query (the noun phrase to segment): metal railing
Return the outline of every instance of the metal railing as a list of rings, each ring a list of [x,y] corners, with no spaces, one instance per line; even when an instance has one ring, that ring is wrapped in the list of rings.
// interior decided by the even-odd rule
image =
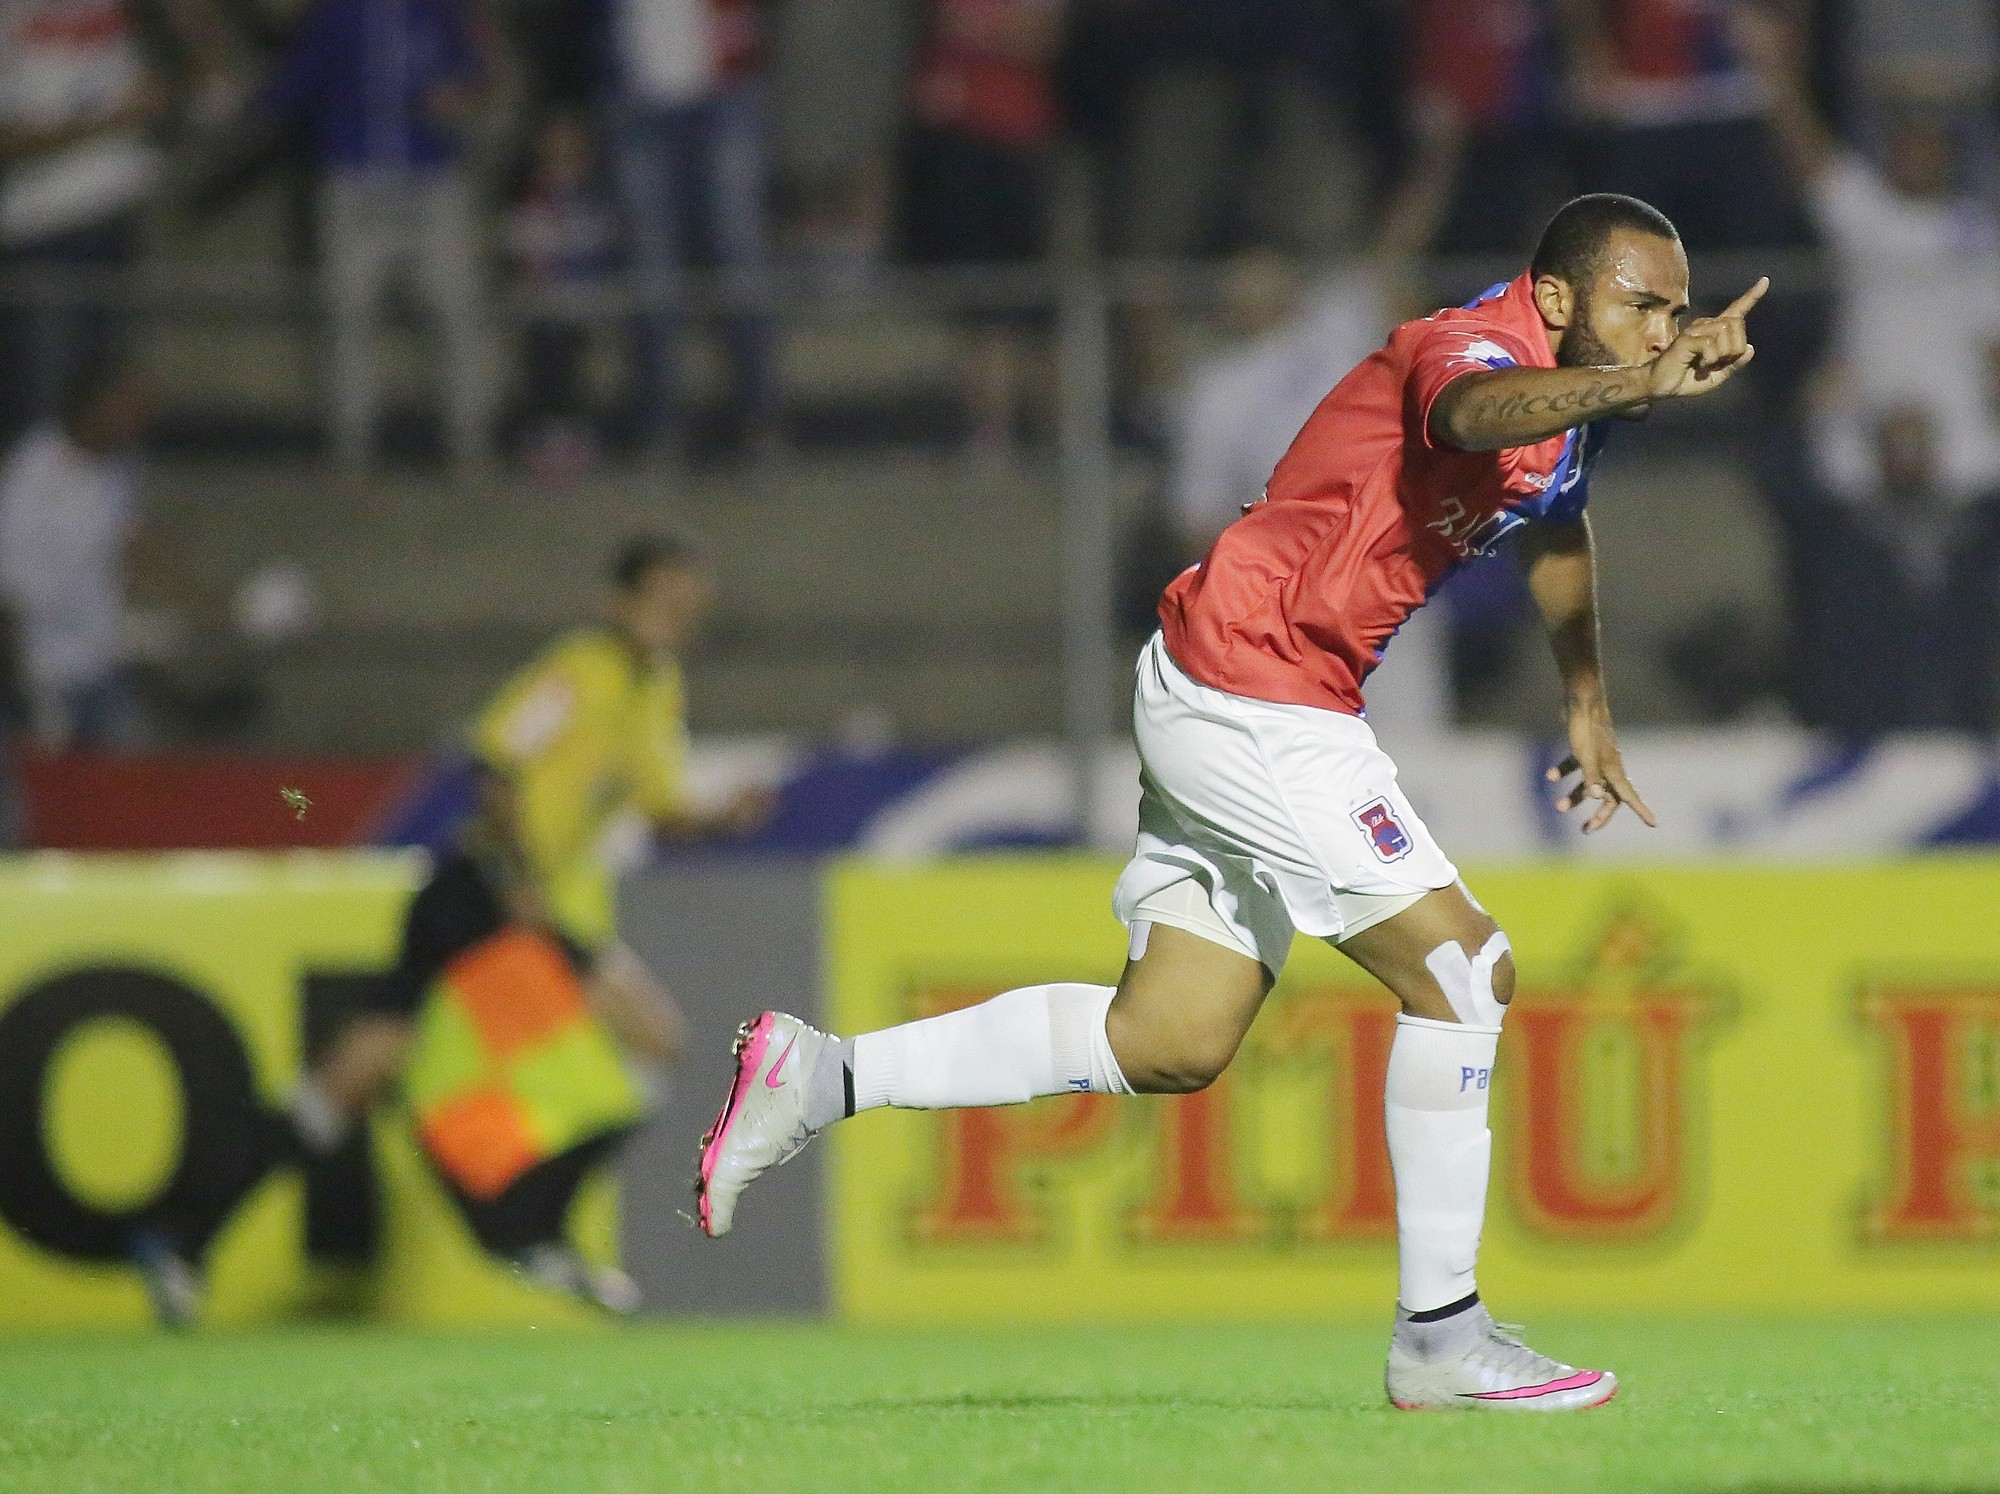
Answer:
[[[1074,748],[1079,803],[1087,805],[1091,790],[1090,761],[1098,743],[1121,726],[1113,714],[1119,663],[1115,625],[1114,338],[1120,315],[1136,305],[1165,305],[1199,316],[1222,302],[1224,269],[1214,264],[1120,262],[1086,265],[883,270],[855,279],[788,264],[750,272],[692,274],[650,286],[618,277],[570,291],[497,293],[490,306],[501,329],[535,318],[610,326],[640,314],[680,314],[702,318],[757,312],[784,322],[870,318],[883,312],[945,316],[1005,311],[1042,313],[1053,333],[1059,398],[1056,431],[1062,522],[1060,657],[1065,732]],[[49,266],[0,270],[0,311],[89,307],[143,321],[276,322],[301,330],[316,316],[316,284],[302,269],[262,262],[219,264],[152,260],[127,272]],[[1764,273],[1787,291],[1824,290],[1827,271],[1816,255],[1789,248],[1775,252],[1702,255],[1696,259],[1696,285],[1703,301],[1720,302]],[[1420,272],[1440,304],[1450,304],[1521,271],[1517,260],[1474,258],[1429,261]],[[1306,282],[1327,266],[1302,265]]]

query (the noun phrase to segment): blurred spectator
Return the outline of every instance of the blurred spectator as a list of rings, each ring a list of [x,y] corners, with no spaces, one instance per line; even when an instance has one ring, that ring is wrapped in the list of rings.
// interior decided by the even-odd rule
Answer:
[[[1974,103],[1989,98],[2000,67],[2000,10],[1989,0],[1845,0],[1847,66],[1870,93],[1939,102]]]
[[[137,707],[125,666],[126,572],[127,552],[138,526],[138,450],[153,413],[151,380],[130,366],[99,361],[74,375],[58,420],[35,427],[19,441],[0,469],[0,590],[15,620],[31,729],[47,748],[111,748],[132,745],[139,729]]]
[[[437,326],[449,453],[462,472],[483,467],[491,451],[495,383],[480,232],[462,138],[486,75],[474,22],[459,0],[313,0],[259,103],[264,116],[305,123],[318,182],[320,276],[330,341],[329,378],[335,455],[346,468],[363,468],[373,453],[380,407],[375,348],[393,275],[407,267]]]
[[[1962,152],[1945,119],[1934,111],[1906,110],[1893,115],[1884,138],[1880,168],[1842,144],[1821,121],[1806,91],[1794,38],[1767,13],[1744,15],[1740,35],[1768,86],[1779,138],[1833,256],[1839,295],[1835,334],[1838,378],[1828,400],[1814,447],[1824,480],[1838,490],[1859,494],[1873,489],[1880,475],[1870,470],[1875,446],[1858,412],[1883,409],[1900,400],[1921,402],[1935,423],[1940,482],[1961,493],[2000,486],[2000,416],[1990,378],[1991,360],[2000,350],[2000,227],[1989,205],[1969,189]]]
[[[1259,497],[1272,470],[1317,404],[1342,378],[1379,347],[1398,320],[1433,310],[1427,293],[1412,286],[1412,267],[1432,246],[1448,206],[1464,140],[1452,109],[1427,109],[1413,122],[1414,147],[1404,176],[1383,206],[1367,253],[1309,290],[1302,286],[1295,261],[1271,248],[1248,250],[1234,257],[1223,283],[1222,321],[1234,344],[1197,365],[1187,382],[1176,425],[1168,489],[1183,543],[1183,564],[1204,555],[1222,528]]]
[[[994,265],[1037,262],[1047,253],[1051,156],[1059,125],[1050,74],[1060,37],[1065,0],[928,0],[929,30],[916,72],[904,196],[905,239],[915,263],[930,265]],[[1023,379],[1022,314],[1004,310],[976,314],[965,383],[971,418],[971,447],[976,453],[1005,459],[1015,444]]]
[[[529,173],[507,221],[507,248],[517,285],[545,301],[528,315],[523,326],[523,406],[525,447],[530,468],[547,481],[576,477],[595,463],[599,442],[588,385],[589,324],[560,301],[604,287],[616,252],[612,210],[599,188],[595,148],[586,121],[575,113],[558,112],[544,122],[533,143]]]
[[[1066,97],[1087,128],[1107,133],[1111,251],[1142,261],[1185,260],[1261,243],[1316,257],[1344,248],[1363,215],[1371,173],[1367,152],[1354,148],[1370,110],[1351,108],[1368,73],[1380,78],[1396,70],[1369,65],[1371,20],[1381,6],[1304,0],[1085,0],[1065,63]],[[1178,379],[1178,314],[1171,289],[1164,284],[1127,304],[1124,332],[1133,381],[1131,418],[1148,435],[1163,433]],[[1088,96],[1098,87],[1111,97],[1103,103]]]
[[[1566,144],[1560,125],[1562,56],[1553,26],[1552,0],[1417,0],[1412,12],[1412,107],[1419,118],[1442,118],[1459,137],[1449,208],[1432,249],[1443,254],[1527,252],[1554,211],[1570,196]]]
[[[1260,496],[1273,469],[1318,403],[1351,369],[1380,346],[1393,318],[1381,285],[1365,264],[1307,292],[1294,262],[1274,250],[1246,250],[1231,259],[1223,286],[1222,322],[1235,342],[1195,365],[1186,390],[1174,443],[1168,493],[1181,535],[1183,564],[1208,552],[1221,530]]]
[[[1371,7],[1314,0],[1236,0],[1224,7],[1206,0],[1127,0],[1137,62],[1126,122],[1119,248],[1139,258],[1181,258],[1210,253],[1247,237],[1303,251],[1331,248],[1320,197],[1332,193],[1340,229],[1353,224],[1364,171],[1355,170],[1338,117],[1360,16]],[[1311,178],[1300,178],[1276,168],[1284,156],[1311,157]]]
[[[739,297],[759,293],[768,262],[766,109],[762,82],[763,52],[757,0],[603,0],[607,5],[611,130],[618,183],[627,225],[635,290],[651,304],[634,321],[634,408],[641,444],[659,453],[670,452],[686,440],[686,419],[678,346],[684,317],[674,307],[686,263],[704,255],[722,272],[725,291]],[[754,450],[773,451],[780,439],[772,318],[755,309],[731,309],[721,320],[734,385],[732,407]]]
[[[1641,198],[1670,216],[1692,249],[1758,248],[1804,241],[1796,194],[1789,189],[1767,124],[1769,101],[1764,84],[1740,53],[1731,14],[1762,0],[1559,0],[1576,84],[1584,190],[1624,192]]]
[[[1942,479],[1937,423],[1931,411],[1917,402],[1889,406],[1870,424],[1879,478],[1866,494],[1845,498],[1820,492],[1789,462],[1763,483],[1785,541],[1792,626],[1791,695],[1799,718],[1808,725],[1864,737],[1890,731],[1950,729],[1990,733],[2000,721],[1996,708],[1995,672],[2000,663],[2000,493],[1954,502]]]
[[[1175,434],[1167,491],[1177,530],[1178,569],[1205,555],[1223,529],[1261,496],[1272,471],[1317,405],[1348,373],[1377,350],[1402,314],[1420,314],[1406,287],[1407,266],[1431,243],[1448,199],[1460,139],[1447,114],[1434,111],[1418,126],[1418,146],[1407,175],[1385,207],[1371,253],[1307,291],[1290,259],[1271,250],[1246,251],[1233,259],[1224,283],[1223,319],[1237,343],[1197,365],[1188,383]],[[1395,651],[1370,682],[1369,719],[1392,736],[1432,731],[1447,724],[1446,608],[1428,617],[1413,617],[1398,635]]]
[[[908,122],[910,73],[927,17],[921,7],[904,0],[811,0],[774,8],[770,87],[783,104],[775,118],[777,173],[787,184],[789,232],[801,263],[833,294],[860,290],[892,250],[898,149]]]
[[[137,251],[140,209],[159,179],[162,161],[148,134],[166,115],[172,98],[163,78],[148,65],[125,0],[11,0],[0,8],[0,436],[11,435],[19,423],[50,416],[73,372],[105,354],[123,318],[118,307],[106,304],[92,274],[125,269]],[[226,33],[202,0],[170,0],[161,13],[200,71],[216,77],[226,64]]]

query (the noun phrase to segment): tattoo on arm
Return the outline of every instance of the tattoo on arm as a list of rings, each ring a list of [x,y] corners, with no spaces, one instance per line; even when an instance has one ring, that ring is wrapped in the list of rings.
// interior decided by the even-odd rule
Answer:
[[[1646,369],[1557,369],[1513,369],[1471,376],[1446,389],[1433,410],[1433,430],[1451,444],[1467,450],[1488,450],[1529,444],[1636,405],[1647,397]]]
[[[1610,379],[1553,395],[1528,395],[1488,396],[1473,403],[1468,413],[1475,419],[1482,421],[1528,416],[1574,413],[1583,416],[1629,398],[1629,392],[1624,379]]]

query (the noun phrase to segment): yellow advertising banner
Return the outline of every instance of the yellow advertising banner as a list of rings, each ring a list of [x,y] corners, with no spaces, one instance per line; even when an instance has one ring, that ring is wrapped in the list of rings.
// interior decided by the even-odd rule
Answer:
[[[201,1186],[212,1136],[239,1127],[255,1098],[281,1096],[298,1072],[306,985],[311,978],[380,970],[390,962],[416,868],[406,858],[298,853],[290,855],[36,856],[0,860],[0,1298],[0,1324],[13,1328],[81,1323],[142,1323],[149,1317],[139,1278],[126,1261],[130,1225],[169,1192]],[[211,1261],[209,1319],[226,1323],[262,1317],[295,1304],[304,1286],[303,1201],[296,1175],[281,1175],[257,1193],[219,1239]]]
[[[1502,1314],[1565,1310],[1762,1311],[2000,1309],[2000,861],[1943,858],[1861,868],[1488,868],[1467,880],[1512,939],[1520,978],[1494,1080],[1495,1162],[1480,1281]],[[1394,1209],[1380,1110],[1395,1003],[1329,946],[1303,938],[1234,1066],[1210,1091],[1174,1099],[1065,1096],[995,1111],[866,1113],[831,1135],[832,1278],[840,1311],[862,1321],[1386,1314],[1394,1296]],[[833,1029],[850,1034],[957,1007],[1015,986],[1058,980],[1116,981],[1126,942],[1107,905],[1117,865],[1092,858],[994,858],[909,870],[849,861],[828,879],[828,951]]]
[[[146,1324],[150,1310],[131,1257],[135,1233],[166,1210],[196,1211],[229,1169],[254,1108],[279,1102],[296,1079],[311,1029],[337,1019],[341,997],[390,966],[421,860],[404,854],[302,853],[0,857],[0,1331]],[[580,1317],[542,1301],[481,1255],[411,1142],[407,1125],[391,1112],[376,1125],[372,1148],[356,1146],[361,1210],[380,1214],[359,1304],[405,1320],[459,1322]],[[269,1319],[311,1306],[318,1284],[307,1246],[312,1183],[293,1166],[278,1166],[229,1214],[207,1257],[206,1325]],[[606,1244],[616,1201],[600,1186],[580,1213]],[[357,1207],[352,1187],[333,1200],[339,1209]]]

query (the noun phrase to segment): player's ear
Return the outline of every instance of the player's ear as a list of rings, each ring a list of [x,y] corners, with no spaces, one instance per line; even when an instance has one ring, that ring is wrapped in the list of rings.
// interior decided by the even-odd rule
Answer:
[[[1550,274],[1544,274],[1535,280],[1533,290],[1538,309],[1546,325],[1553,330],[1565,330],[1571,325],[1575,310],[1575,295],[1567,281]]]

